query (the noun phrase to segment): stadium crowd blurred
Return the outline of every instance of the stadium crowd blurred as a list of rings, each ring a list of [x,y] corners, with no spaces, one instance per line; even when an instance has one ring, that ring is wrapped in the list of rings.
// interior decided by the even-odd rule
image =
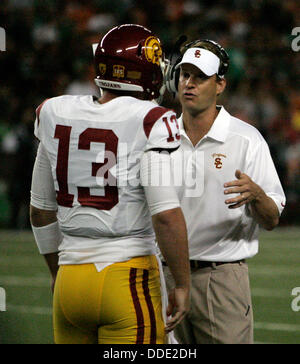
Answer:
[[[228,50],[231,58],[227,90],[220,101],[234,115],[256,126],[267,140],[287,197],[287,205],[280,224],[300,224],[300,76],[300,53],[292,50],[292,29],[300,25],[300,0],[222,0],[217,1],[201,0],[67,0],[63,1],[45,0],[0,0],[0,26],[6,30],[6,52],[0,52],[1,87],[0,93],[0,227],[28,228],[28,207],[32,168],[35,154],[36,142],[33,136],[33,125],[35,109],[45,98],[66,94],[100,94],[93,81],[94,73],[91,44],[99,41],[100,37],[113,26],[124,23],[135,23],[149,27],[159,36],[165,48],[166,55],[170,56],[174,42],[182,34],[186,34],[189,39],[208,38],[218,41]],[[173,108],[179,113],[180,108],[177,99],[168,94],[164,101],[165,105]]]

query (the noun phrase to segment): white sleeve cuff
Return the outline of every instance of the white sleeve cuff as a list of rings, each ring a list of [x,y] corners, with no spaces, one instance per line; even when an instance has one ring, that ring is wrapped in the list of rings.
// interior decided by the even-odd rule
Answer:
[[[279,195],[275,193],[269,192],[267,192],[266,195],[272,199],[276,205],[278,209],[279,215],[280,216],[282,212],[285,207],[286,203],[286,200],[284,196]]]
[[[57,221],[55,222],[45,226],[40,227],[36,227],[32,226],[32,230],[35,238],[36,243],[38,247],[40,254],[47,254],[57,252],[60,244],[63,238],[63,236],[60,230],[58,222]]]

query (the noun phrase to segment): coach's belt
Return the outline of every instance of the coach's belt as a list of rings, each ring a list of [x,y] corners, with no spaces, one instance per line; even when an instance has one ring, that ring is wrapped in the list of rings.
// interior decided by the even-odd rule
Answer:
[[[193,269],[198,269],[210,267],[213,267],[226,264],[236,264],[245,263],[245,259],[241,259],[243,260],[239,260],[230,262],[216,262],[204,261],[194,260],[190,260],[190,267]],[[162,262],[163,266],[167,266],[166,262]]]

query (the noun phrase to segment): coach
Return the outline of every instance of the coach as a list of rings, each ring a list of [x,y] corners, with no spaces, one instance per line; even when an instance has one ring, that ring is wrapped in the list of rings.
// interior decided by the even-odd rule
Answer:
[[[271,231],[278,223],[280,215],[285,205],[285,196],[270,154],[267,143],[256,128],[230,115],[223,107],[217,106],[217,96],[224,91],[226,84],[224,76],[228,68],[229,59],[225,50],[215,42],[207,40],[188,43],[181,49],[182,59],[177,62],[176,72],[180,72],[176,89],[182,108],[182,115],[179,120],[182,141],[181,148],[173,153],[174,172],[184,163],[187,175],[198,176],[195,185],[184,183],[177,188],[188,230],[190,262],[192,277],[191,308],[188,314],[176,330],[176,337],[180,343],[253,343],[253,319],[249,281],[246,259],[253,257],[258,251],[258,240],[259,226]],[[172,281],[167,265],[164,269],[168,288],[172,288]],[[199,189],[199,180],[203,185]]]

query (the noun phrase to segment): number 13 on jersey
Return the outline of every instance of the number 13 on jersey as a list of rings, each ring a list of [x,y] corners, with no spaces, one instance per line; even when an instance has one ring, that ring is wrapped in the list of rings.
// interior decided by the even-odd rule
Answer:
[[[119,202],[118,189],[118,184],[115,176],[110,171],[117,163],[118,148],[121,144],[113,130],[107,129],[87,128],[76,137],[72,133],[72,126],[64,125],[56,125],[54,136],[58,141],[58,146],[56,166],[56,174],[58,189],[56,198],[59,205],[70,208],[74,206],[74,191],[77,191],[77,201],[82,206],[92,207],[101,210],[110,210]],[[166,141],[168,145],[173,142],[179,140],[180,136],[176,117],[174,114],[169,117],[162,117],[162,123],[158,129],[160,131],[155,138]],[[100,143],[104,149],[104,155],[101,162],[93,162],[95,159],[95,148],[91,149],[91,143]],[[90,193],[93,187],[101,193],[102,186],[102,194],[101,196]],[[86,154],[84,151],[91,151],[90,156]],[[100,178],[103,183],[99,183]],[[100,152],[97,156],[98,161]],[[162,142],[159,140],[158,145]]]
[[[54,138],[59,139],[58,148],[56,171],[58,185],[59,189],[57,192],[57,203],[62,206],[67,207],[73,207],[74,194],[69,193],[69,186],[72,181],[68,181],[68,172],[70,148],[70,142],[72,126],[56,125]],[[115,177],[111,175],[110,171],[108,169],[105,174],[98,176],[101,171],[101,167],[107,163],[107,158],[104,157],[103,163],[91,162],[91,177],[102,177],[111,181],[116,182],[104,186],[104,196],[91,195],[89,187],[84,187],[76,186],[78,194],[78,202],[83,206],[87,206],[102,210],[111,210],[118,202],[118,189]],[[118,143],[118,138],[112,130],[91,128],[87,128],[78,136],[78,150],[90,150],[91,142],[102,143],[105,145],[105,151],[109,151],[117,157]]]

